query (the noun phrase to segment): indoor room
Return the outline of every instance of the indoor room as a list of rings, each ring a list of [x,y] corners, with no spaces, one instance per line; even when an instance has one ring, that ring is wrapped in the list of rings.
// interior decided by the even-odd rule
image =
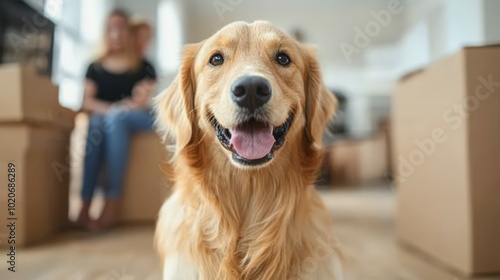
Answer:
[[[210,280],[214,279],[421,280],[500,280],[500,24],[500,0],[275,0],[0,0],[0,244],[0,280]]]

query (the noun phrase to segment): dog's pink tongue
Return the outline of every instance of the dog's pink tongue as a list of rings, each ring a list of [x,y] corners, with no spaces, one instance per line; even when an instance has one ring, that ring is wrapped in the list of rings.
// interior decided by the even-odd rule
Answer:
[[[258,123],[251,123],[239,128],[230,129],[231,137],[231,143],[238,154],[240,156],[246,159],[251,160],[263,158],[265,156],[270,153],[275,141],[274,137],[272,134],[272,127],[268,127]]]

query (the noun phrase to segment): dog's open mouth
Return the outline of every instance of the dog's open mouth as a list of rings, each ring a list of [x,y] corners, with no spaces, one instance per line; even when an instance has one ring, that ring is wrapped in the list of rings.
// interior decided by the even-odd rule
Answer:
[[[274,152],[280,148],[284,144],[286,135],[289,129],[293,119],[293,113],[290,113],[286,121],[278,127],[274,127],[267,123],[253,119],[253,118],[240,124],[233,128],[225,128],[219,124],[215,117],[211,117],[211,122],[216,132],[217,137],[223,147],[232,152],[232,156],[233,160],[243,165],[252,166],[261,165],[271,160],[274,156]]]

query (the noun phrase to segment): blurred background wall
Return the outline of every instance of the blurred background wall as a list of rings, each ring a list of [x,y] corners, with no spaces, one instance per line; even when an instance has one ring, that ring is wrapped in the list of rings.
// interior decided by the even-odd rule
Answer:
[[[55,82],[60,84],[60,100],[63,105],[76,109],[80,107],[82,96],[82,77],[100,39],[104,19],[110,10],[118,6],[152,22],[156,34],[148,54],[149,59],[156,65],[160,73],[160,90],[168,85],[177,69],[183,44],[205,39],[226,24],[236,20],[254,21],[260,19],[269,20],[287,32],[299,35],[304,43],[316,45],[327,86],[347,97],[346,116],[347,128],[351,135],[363,137],[372,133],[376,130],[380,120],[388,116],[394,83],[403,75],[413,70],[418,69],[453,53],[462,47],[496,43],[500,41],[500,20],[496,13],[500,8],[500,2],[493,0],[375,0],[371,1],[355,0],[314,0],[310,1],[288,0],[267,1],[223,0],[208,1],[192,0],[47,0],[42,8],[51,19],[59,23],[56,38]],[[42,1],[32,0],[34,7]]]
[[[497,271],[500,250],[498,218],[500,139],[500,98],[494,94],[478,108],[479,102],[474,95],[485,79],[500,81],[500,51],[496,48],[470,48],[460,51],[464,46],[482,46],[500,43],[500,1],[496,0],[214,0],[25,0],[38,12],[47,16],[54,24],[37,30],[32,13],[16,15],[4,7],[6,2],[25,3],[17,0],[0,0],[0,32],[7,40],[0,41],[0,64],[16,61],[29,62],[40,48],[45,58],[55,56],[49,71],[56,87],[50,84],[48,77],[36,76],[15,64],[6,67],[1,77],[6,86],[2,92],[8,101],[26,99],[31,105],[21,109],[4,102],[2,113],[9,107],[36,115],[44,121],[56,123],[50,134],[41,134],[38,125],[4,123],[0,128],[4,136],[3,156],[14,154],[29,170],[24,176],[40,183],[25,186],[38,204],[24,203],[26,217],[37,217],[26,226],[46,226],[44,230],[30,230],[34,238],[44,238],[66,221],[65,192],[57,191],[58,197],[53,195],[55,188],[67,188],[68,182],[51,175],[51,162],[64,163],[64,174],[71,173],[70,218],[78,214],[79,191],[87,127],[85,116],[78,118],[69,143],[69,134],[74,124],[74,112],[68,112],[67,118],[56,109],[57,97],[63,106],[77,110],[81,108],[85,70],[95,56],[109,12],[118,7],[151,22],[155,34],[147,56],[157,69],[159,81],[158,91],[165,90],[177,72],[183,45],[203,40],[230,22],[237,20],[268,20],[307,44],[315,45],[326,84],[338,96],[341,107],[331,131],[337,132],[333,138],[325,137],[325,157],[317,188],[328,189],[322,195],[339,229],[340,239],[361,255],[359,263],[351,271],[352,279],[453,279],[442,271],[417,260],[415,252],[402,251],[395,243],[398,239],[466,272]],[[155,222],[164,194],[164,176],[158,168],[164,149],[154,132],[137,137],[131,149],[131,166],[126,179],[122,222]],[[111,268],[129,264],[137,269],[136,275],[156,273],[160,276],[160,270],[150,271],[148,267],[156,261],[151,248],[142,247],[137,239],[151,244],[153,230],[145,230],[142,235],[130,234],[126,241],[109,234],[105,242],[72,240],[89,251],[102,252],[101,244],[111,244],[115,255],[96,254],[88,268],[106,274],[101,266]],[[75,271],[81,267],[81,252],[72,248],[70,252],[28,255],[26,266],[44,268],[39,260],[52,260],[56,254]],[[444,116],[449,111],[460,124],[456,131]],[[58,201],[60,221],[53,221],[52,201]],[[24,74],[28,90],[16,88]],[[8,41],[10,37],[21,39],[22,47]],[[137,262],[137,251],[144,250],[146,257]],[[21,129],[35,132],[25,137],[19,137]],[[449,142],[434,140],[435,131]],[[13,27],[3,28],[7,18]],[[54,32],[54,44],[47,44]],[[414,75],[407,75],[419,69],[426,69]],[[454,111],[457,106],[463,109],[461,114]],[[96,217],[103,203],[97,205]],[[58,272],[61,265],[50,268]]]

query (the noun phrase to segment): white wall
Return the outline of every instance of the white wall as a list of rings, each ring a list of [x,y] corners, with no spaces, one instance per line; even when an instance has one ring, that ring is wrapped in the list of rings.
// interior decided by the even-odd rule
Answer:
[[[484,45],[484,36],[483,32],[484,28],[483,23],[483,0],[477,0],[473,1],[467,0],[447,0],[445,3],[446,6],[444,10],[444,24],[446,28],[445,36],[446,40],[444,54],[447,55],[454,53],[464,46]]]
[[[299,27],[305,36],[305,43],[316,44],[326,83],[329,87],[342,89],[352,100],[351,117],[356,130],[361,134],[371,130],[369,116],[362,115],[369,109],[369,96],[388,96],[392,93],[394,84],[400,76],[408,72],[425,66],[455,52],[464,46],[477,45],[498,41],[500,37],[500,20],[495,12],[500,10],[500,0],[402,0],[403,10],[401,14],[393,14],[388,25],[382,28],[380,33],[370,39],[370,44],[359,53],[352,55],[350,63],[346,58],[340,47],[342,43],[354,44],[355,28],[364,29],[369,22],[374,20],[373,13],[387,9],[388,0],[338,0],[334,1],[312,0],[305,4],[299,0],[255,1],[229,0],[202,1],[194,0],[155,0],[145,6],[142,1],[130,0],[116,0],[117,5],[143,14],[149,18],[157,18],[158,42],[156,46],[156,55],[152,55],[165,73],[161,87],[166,87],[172,78],[172,60],[180,60],[180,44],[202,41],[228,23],[237,20],[253,21],[259,19],[269,20],[283,30],[289,32]],[[172,38],[171,17],[158,16],[152,8],[159,3],[173,3],[178,6],[178,21],[182,22],[182,39]]]
[[[460,49],[467,46],[479,46],[494,43],[500,41],[500,20],[498,16],[500,12],[500,1],[494,0],[435,0],[431,5],[414,1],[417,5],[415,9],[411,9],[407,11],[408,27],[407,31],[420,22],[425,22],[428,24],[429,36],[428,41],[430,48],[430,54],[431,62],[439,60],[456,52]]]
[[[483,0],[485,30],[484,31],[484,39],[487,44],[499,44],[500,42],[500,1],[496,0]]]
[[[365,29],[366,24],[373,20],[372,12],[377,12],[386,8],[388,0],[364,1],[349,1],[345,0],[337,1],[326,1],[316,0],[306,3],[299,1],[229,1],[225,0],[211,1],[202,1],[187,0],[186,5],[187,14],[186,42],[196,42],[206,38],[228,23],[238,20],[250,21],[259,20],[268,20],[286,32],[290,32],[299,28],[305,36],[305,43],[315,45],[323,67],[327,73],[332,68],[342,67],[355,68],[364,65],[363,48],[359,54],[352,55],[350,63],[346,58],[340,47],[342,43],[354,44],[353,41],[356,34],[355,28]],[[404,17],[399,15],[394,15],[390,23],[380,31],[378,35],[370,39],[370,47],[385,42],[397,40],[399,31],[403,27]],[[213,3],[228,3],[228,10],[219,13]],[[230,2],[239,2],[242,4],[230,6]]]
[[[157,24],[157,20],[158,0],[146,0],[148,1],[140,0],[115,0],[115,8],[121,8],[125,10],[130,13],[132,17],[137,16],[146,20],[151,24],[154,30],[158,30]],[[153,37],[150,48],[147,53],[147,56],[153,63],[155,66],[157,59],[157,42],[156,37]]]
[[[53,0],[46,3],[46,10],[54,10],[53,5],[60,5],[60,12],[54,13],[58,15],[53,19],[57,24],[56,34],[55,35],[53,80],[59,85],[59,100],[62,105],[76,110],[80,109],[83,97],[83,78],[87,67],[89,63],[93,58],[98,44],[102,37],[103,28],[106,16],[114,5],[114,0],[68,0],[64,1],[58,0]]]

